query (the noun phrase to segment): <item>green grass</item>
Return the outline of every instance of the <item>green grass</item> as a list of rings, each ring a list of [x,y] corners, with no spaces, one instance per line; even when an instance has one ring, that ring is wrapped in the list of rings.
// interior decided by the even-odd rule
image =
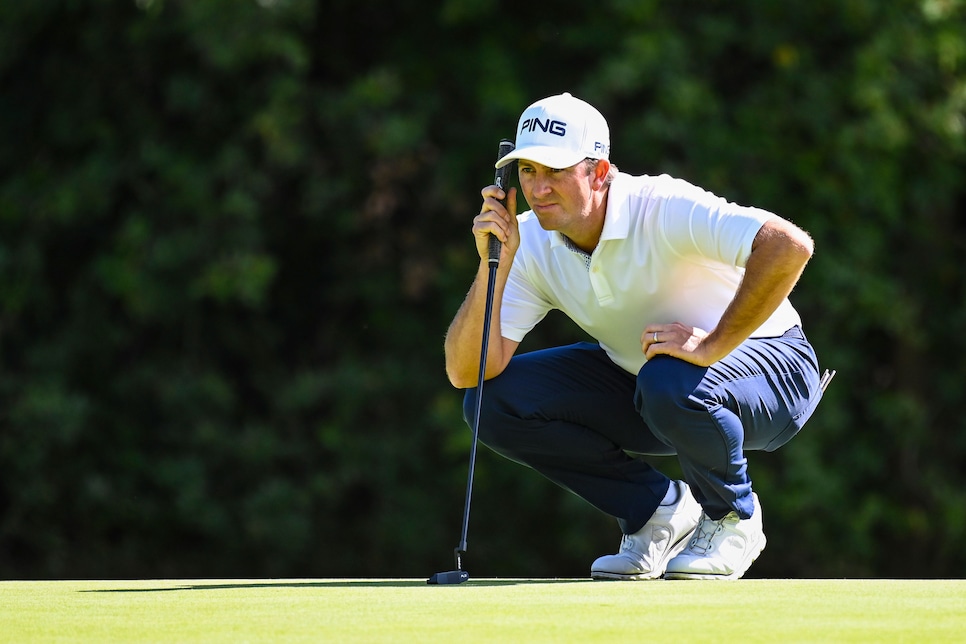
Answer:
[[[734,582],[593,582],[588,580],[520,579],[473,579],[460,586],[427,586],[424,580],[325,580],[0,581],[0,642],[234,642],[299,641],[370,642],[496,641],[789,642],[921,642],[966,641],[966,580],[742,580]]]

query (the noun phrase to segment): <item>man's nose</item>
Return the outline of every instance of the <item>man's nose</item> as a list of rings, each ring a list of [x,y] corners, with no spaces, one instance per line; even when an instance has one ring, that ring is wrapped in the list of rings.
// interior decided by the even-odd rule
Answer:
[[[551,191],[551,187],[549,182],[544,178],[539,177],[534,180],[532,191],[534,195],[543,195],[547,194]]]

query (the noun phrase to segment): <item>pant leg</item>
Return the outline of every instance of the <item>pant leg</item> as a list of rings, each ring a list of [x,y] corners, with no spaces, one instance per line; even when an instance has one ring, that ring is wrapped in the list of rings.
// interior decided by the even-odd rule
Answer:
[[[714,520],[734,510],[744,519],[753,514],[752,482],[747,470],[746,449],[771,451],[778,448],[796,434],[810,417],[821,397],[819,370],[814,352],[800,328],[796,327],[780,338],[748,339],[727,357],[709,367],[699,367],[674,358],[660,356],[647,362],[638,375],[635,403],[644,420],[654,434],[677,452],[684,476],[707,514]]]
[[[650,517],[667,492],[669,479],[642,460],[629,456],[624,450],[646,453],[670,454],[668,447],[654,437],[634,407],[635,377],[615,365],[597,345],[588,342],[516,355],[501,375],[485,382],[483,389],[479,438],[482,443],[507,458],[530,467],[617,519],[624,533],[635,533]],[[469,389],[464,400],[464,416],[471,427],[476,401],[476,389]]]

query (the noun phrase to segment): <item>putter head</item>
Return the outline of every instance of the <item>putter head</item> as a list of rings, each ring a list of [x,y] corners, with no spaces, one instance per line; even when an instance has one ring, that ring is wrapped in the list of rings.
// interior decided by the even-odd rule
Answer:
[[[468,581],[469,577],[468,572],[461,570],[453,570],[455,571],[442,572],[433,574],[427,581],[427,584],[432,585],[451,585],[460,584]]]

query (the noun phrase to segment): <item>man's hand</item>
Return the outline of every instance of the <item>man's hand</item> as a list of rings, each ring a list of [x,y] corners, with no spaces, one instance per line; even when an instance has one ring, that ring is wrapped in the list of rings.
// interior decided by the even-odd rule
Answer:
[[[648,324],[641,336],[642,351],[649,360],[658,355],[669,355],[699,366],[708,366],[725,356],[712,354],[710,347],[705,344],[704,340],[708,337],[708,333],[702,329],[678,323],[670,324]]]
[[[511,187],[507,193],[492,184],[481,191],[483,202],[480,214],[473,221],[473,230],[479,255],[485,261],[488,257],[489,234],[495,235],[500,241],[502,245],[500,264],[503,265],[504,261],[514,256],[520,242],[518,225],[516,217],[517,211],[516,200],[517,192],[516,188]],[[506,208],[501,204],[500,200],[506,196]]]

